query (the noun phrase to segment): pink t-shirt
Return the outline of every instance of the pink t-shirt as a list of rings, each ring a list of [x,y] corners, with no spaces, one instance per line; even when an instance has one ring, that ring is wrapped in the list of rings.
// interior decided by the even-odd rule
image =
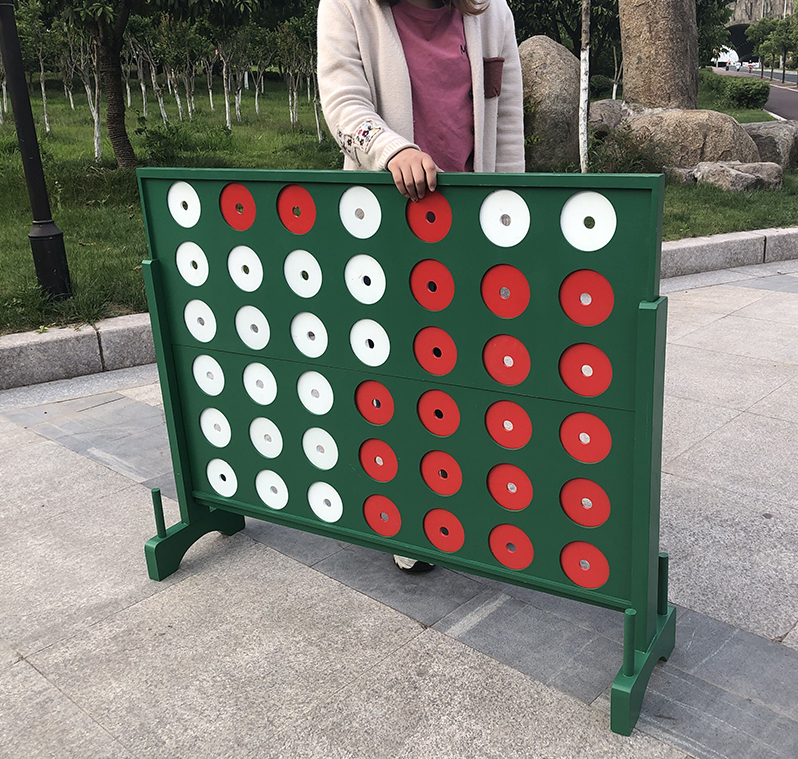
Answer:
[[[474,133],[473,101],[470,63],[467,53],[462,13],[448,6],[433,9],[417,7],[406,0],[401,0],[391,8],[407,62],[411,82],[415,143],[425,152],[429,154],[443,171],[460,172],[473,170]]]

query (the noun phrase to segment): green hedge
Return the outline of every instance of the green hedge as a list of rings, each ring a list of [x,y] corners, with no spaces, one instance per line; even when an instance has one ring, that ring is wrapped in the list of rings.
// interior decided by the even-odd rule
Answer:
[[[707,69],[700,69],[699,74],[699,84],[702,90],[712,92],[722,104],[730,107],[750,109],[762,109],[770,96],[770,86],[768,82],[756,79],[719,75]]]

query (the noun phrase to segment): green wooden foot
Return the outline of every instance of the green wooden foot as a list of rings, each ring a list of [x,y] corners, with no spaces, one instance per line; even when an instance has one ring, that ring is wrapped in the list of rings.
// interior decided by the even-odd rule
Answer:
[[[636,651],[633,644],[634,636],[634,612],[627,611],[625,634],[624,664],[613,682],[611,693],[611,731],[624,735],[630,735],[638,719],[646,689],[652,671],[658,659],[667,660],[675,645],[676,611],[673,606],[667,606],[666,614],[657,616],[657,629],[647,651]],[[629,627],[632,632],[628,635]]]
[[[245,527],[244,516],[213,508],[204,516],[189,523],[179,522],[168,529],[161,535],[151,538],[145,545],[145,553],[149,577],[154,580],[162,580],[176,571],[189,548],[200,538],[209,532],[218,531],[226,535],[232,535]],[[162,531],[159,523],[158,532]]]

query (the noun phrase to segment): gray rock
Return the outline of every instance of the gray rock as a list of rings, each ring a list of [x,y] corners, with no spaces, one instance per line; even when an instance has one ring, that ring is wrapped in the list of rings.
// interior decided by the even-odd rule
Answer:
[[[707,110],[669,110],[632,117],[627,123],[631,131],[643,139],[652,139],[668,151],[668,162],[670,166],[686,168],[693,167],[702,162],[717,162],[738,161],[746,163],[760,161],[759,153],[753,140],[741,126],[729,115]]]
[[[777,163],[784,169],[793,168],[798,161],[798,121],[775,121],[773,122],[761,122],[742,125],[746,132],[750,135],[757,146],[762,160]]]
[[[663,172],[669,182],[680,184],[694,184],[696,180],[693,169],[674,167],[664,167]]]
[[[99,322],[96,328],[102,353],[104,370],[108,371],[156,362],[149,314],[145,313],[118,317]]]
[[[776,190],[781,189],[783,178],[783,171],[782,167],[779,163],[766,161],[750,163],[743,163],[739,165],[732,164],[732,167],[739,171],[757,176],[762,181],[759,189]]]
[[[523,90],[525,114],[526,164],[527,171],[556,171],[579,163],[578,133],[579,61],[568,49],[545,36],[538,35],[524,41],[519,48],[523,80]]]
[[[780,189],[782,184],[782,169],[778,164],[765,162],[744,164],[737,162],[703,162],[698,164],[692,172],[697,183],[714,185],[722,189],[735,191],[759,189],[772,190]]]
[[[590,104],[589,113],[589,123],[597,136],[602,136],[607,134],[618,127],[626,116],[623,101],[619,100],[606,99],[593,102]]]

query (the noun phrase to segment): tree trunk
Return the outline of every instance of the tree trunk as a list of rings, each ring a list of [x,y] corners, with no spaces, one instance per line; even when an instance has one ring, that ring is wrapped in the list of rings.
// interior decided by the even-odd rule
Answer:
[[[184,115],[183,111],[182,100],[180,96],[179,89],[173,70],[170,68],[166,68],[166,73],[167,81],[171,94],[173,95],[177,105],[179,120],[184,121]]]
[[[254,92],[255,98],[254,104],[256,115],[260,115],[259,106],[259,96],[261,84],[261,78],[259,75],[255,82]]]
[[[148,110],[147,91],[144,70],[147,64],[142,57],[137,63],[137,74],[142,97],[142,116],[146,119],[148,115]]]
[[[45,73],[43,57],[39,55],[40,71],[40,85],[42,96],[43,110],[45,127],[45,131],[48,135],[51,132],[49,120],[45,81]]]
[[[580,87],[579,110],[579,141],[580,167],[581,173],[588,173],[588,124],[589,102],[589,65],[590,43],[590,14],[591,4],[590,0],[582,0],[582,22],[580,60]]]
[[[126,91],[126,107],[129,108],[131,107],[131,91],[129,79],[126,79],[125,83]]]
[[[222,58],[223,68],[223,89],[225,108],[225,121],[227,129],[231,129],[232,126],[229,99],[229,86],[228,63],[227,58],[223,56]]]
[[[95,160],[98,164],[101,162],[102,154],[101,131],[101,89],[99,63],[97,59],[99,55],[95,54],[94,79],[94,148]]]
[[[163,91],[157,80],[157,75],[156,68],[151,61],[149,65],[150,69],[151,77],[153,87],[159,107],[164,125],[168,123],[168,117],[165,108],[163,95]]]
[[[8,107],[7,86],[7,82],[3,80],[2,87],[2,109],[4,113],[8,113]]]
[[[313,77],[313,100],[314,114],[317,131],[317,138],[320,144],[323,140],[323,132],[321,126],[319,111],[319,107],[318,86],[316,74],[314,72]]]

